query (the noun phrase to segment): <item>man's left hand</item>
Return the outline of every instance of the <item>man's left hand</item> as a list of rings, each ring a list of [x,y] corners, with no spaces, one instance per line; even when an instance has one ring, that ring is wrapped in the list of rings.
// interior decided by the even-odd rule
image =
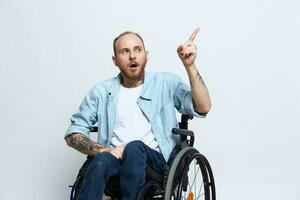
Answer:
[[[195,43],[194,45],[194,40],[196,36],[200,29],[201,28],[196,28],[188,40],[188,41],[183,44],[179,45],[178,49],[177,47],[177,52],[179,57],[186,68],[187,68],[193,65],[195,61],[197,50]]]

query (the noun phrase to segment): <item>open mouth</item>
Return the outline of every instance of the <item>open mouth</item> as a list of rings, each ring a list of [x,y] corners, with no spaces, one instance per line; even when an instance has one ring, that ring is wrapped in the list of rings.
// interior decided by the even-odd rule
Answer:
[[[136,68],[138,65],[139,64],[133,63],[132,63],[128,66],[131,68]]]

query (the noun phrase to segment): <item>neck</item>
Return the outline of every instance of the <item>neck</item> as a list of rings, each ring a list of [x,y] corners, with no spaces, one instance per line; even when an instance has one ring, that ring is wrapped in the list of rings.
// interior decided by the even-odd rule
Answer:
[[[123,77],[122,78],[121,84],[125,87],[128,88],[132,88],[137,87],[143,84],[144,80],[143,79],[139,80],[130,80]]]

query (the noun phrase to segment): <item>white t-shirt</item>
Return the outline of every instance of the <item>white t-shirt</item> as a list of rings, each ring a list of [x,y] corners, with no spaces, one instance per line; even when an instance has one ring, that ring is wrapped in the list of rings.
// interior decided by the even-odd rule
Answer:
[[[140,140],[153,149],[160,151],[158,144],[151,129],[151,126],[148,120],[142,111],[137,104],[137,100],[140,96],[142,85],[134,88],[126,88],[121,85],[120,90],[118,96],[118,100],[116,120],[115,127],[113,131],[112,142],[112,146],[117,146],[128,143],[134,140]]]

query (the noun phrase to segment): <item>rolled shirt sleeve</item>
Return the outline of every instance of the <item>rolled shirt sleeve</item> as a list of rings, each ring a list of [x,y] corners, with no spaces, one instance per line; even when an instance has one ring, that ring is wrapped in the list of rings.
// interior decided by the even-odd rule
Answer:
[[[174,95],[174,98],[175,106],[180,113],[191,116],[200,117],[205,117],[207,113],[201,113],[195,110],[193,100],[192,94],[190,86],[189,86],[182,81],[178,76],[177,78],[177,83]]]
[[[93,125],[97,122],[97,111],[99,102],[99,98],[96,94],[96,90],[91,90],[85,97],[82,102],[80,106],[78,111],[74,114],[71,117],[70,122],[71,120],[71,124],[69,127],[66,132],[65,137],[72,134],[73,133],[82,133],[88,136],[89,136],[90,130]]]

